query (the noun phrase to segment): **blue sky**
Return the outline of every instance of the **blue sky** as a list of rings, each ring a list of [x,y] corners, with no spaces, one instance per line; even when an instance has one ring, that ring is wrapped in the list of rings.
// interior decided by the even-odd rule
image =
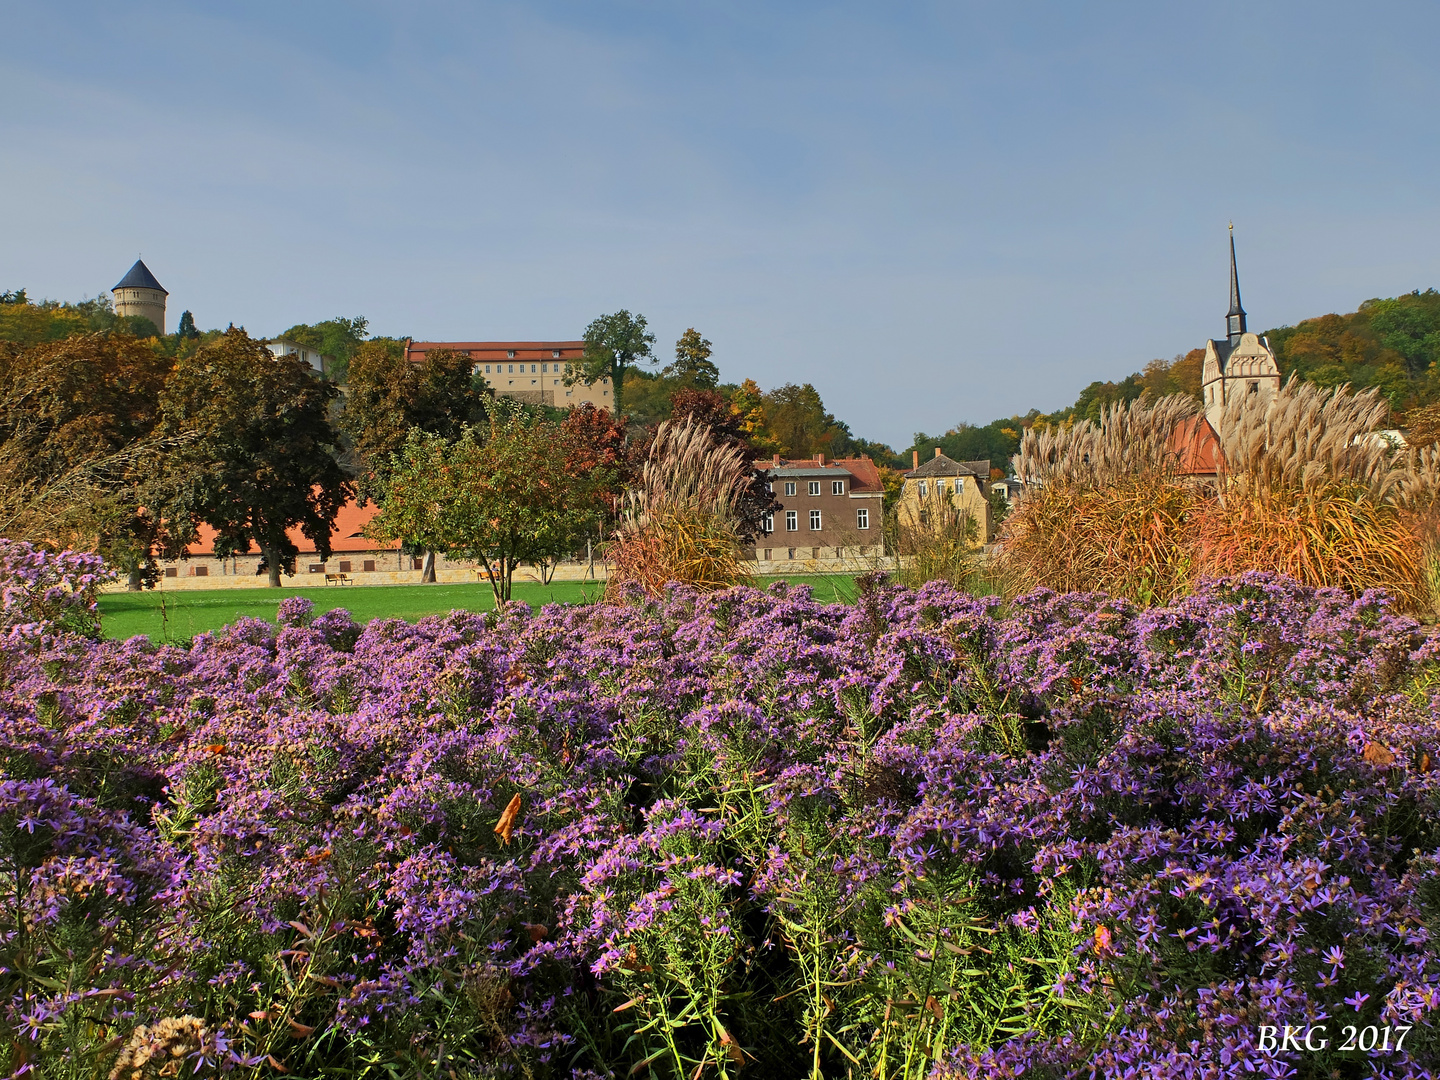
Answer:
[[[1429,3],[972,4],[323,2],[31,4],[0,0],[0,197],[0,286],[67,300],[111,287],[139,253],[171,293],[171,323],[188,307],[203,328],[235,322],[263,334],[341,314],[366,314],[373,332],[439,339],[577,338],[591,317],[623,307],[648,316],[664,359],[689,325],[711,338],[725,379],[812,383],[857,434],[907,446],[912,433],[1068,404],[1090,380],[1120,376],[1221,333],[1226,302],[1226,221],[1235,220],[1246,306],[1257,330],[1440,282],[1440,5]]]

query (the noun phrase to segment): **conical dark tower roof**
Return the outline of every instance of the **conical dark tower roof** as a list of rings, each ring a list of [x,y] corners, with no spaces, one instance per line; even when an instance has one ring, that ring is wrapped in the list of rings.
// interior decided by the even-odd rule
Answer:
[[[142,261],[137,259],[135,263],[117,285],[113,289],[128,288],[140,288],[156,290],[168,295],[168,291],[162,287],[148,268]]]
[[[1242,334],[1246,332],[1246,314],[1241,304],[1232,224],[1230,228],[1230,306],[1227,315],[1227,326],[1228,340],[1232,346],[1238,345]]]

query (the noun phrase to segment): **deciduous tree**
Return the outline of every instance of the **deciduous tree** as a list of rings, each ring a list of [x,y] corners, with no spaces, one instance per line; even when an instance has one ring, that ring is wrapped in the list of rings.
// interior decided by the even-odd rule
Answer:
[[[719,384],[719,370],[710,358],[713,351],[712,345],[693,328],[688,328],[676,343],[675,362],[665,368],[663,374],[680,381],[687,386],[711,390]]]
[[[567,384],[581,382],[591,385],[603,378],[610,378],[613,389],[613,411],[616,416],[623,416],[622,399],[625,373],[641,361],[654,362],[652,347],[656,339],[649,331],[644,315],[632,315],[626,309],[615,313],[599,317],[588,326],[584,334],[585,349],[576,371],[566,377]]]
[[[243,329],[233,329],[178,363],[161,396],[162,433],[189,438],[167,461],[164,510],[177,545],[194,538],[202,522],[216,530],[215,553],[222,557],[247,553],[252,543],[259,548],[272,588],[280,585],[280,572],[293,573],[298,549],[287,533],[296,526],[313,542],[321,559],[329,558],[332,524],[352,488],[335,459],[336,437],[328,418],[328,406],[338,393],[334,385],[315,377],[310,366],[291,356],[274,357],[262,342],[250,338]]]

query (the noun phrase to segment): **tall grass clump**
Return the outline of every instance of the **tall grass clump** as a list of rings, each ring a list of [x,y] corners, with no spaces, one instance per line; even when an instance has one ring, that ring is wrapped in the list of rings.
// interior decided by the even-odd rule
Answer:
[[[1167,601],[1186,591],[1192,576],[1192,557],[1187,540],[1198,501],[1197,491],[1179,475],[1172,440],[1179,426],[1197,415],[1191,399],[1177,395],[1152,402],[1144,399],[1108,407],[1097,422],[1082,420],[1071,426],[1027,431],[1015,461],[1017,473],[1031,488],[1004,525],[998,570],[1007,590],[1019,595],[1044,586],[1060,592],[1100,590],[1145,604]]]
[[[942,581],[958,588],[967,588],[978,569],[978,550],[981,537],[981,524],[966,508],[958,506],[943,494],[937,493],[922,500],[923,513],[918,520],[896,521],[891,541],[894,549],[901,557],[897,580],[907,588],[918,588],[930,581]]]
[[[636,488],[626,493],[620,526],[608,551],[611,568],[607,590],[615,597],[626,584],[637,583],[650,596],[660,595],[667,583],[680,583],[707,592],[753,581],[743,558],[740,504],[748,488],[752,472],[740,450],[717,439],[709,426],[687,417],[683,422],[667,421],[658,428]]]
[[[1337,586],[1356,596],[1375,586],[1390,589],[1409,611],[1432,606],[1426,573],[1428,538],[1436,532],[1429,523],[1435,476],[1417,454],[1399,454],[1382,438],[1373,434],[1386,418],[1387,405],[1373,390],[1355,394],[1344,387],[1327,390],[1293,380],[1273,397],[1249,395],[1230,403],[1221,427],[1223,462],[1220,485],[1195,518],[1194,563],[1197,574],[1220,577],[1255,570],[1277,571],[1313,587]]]

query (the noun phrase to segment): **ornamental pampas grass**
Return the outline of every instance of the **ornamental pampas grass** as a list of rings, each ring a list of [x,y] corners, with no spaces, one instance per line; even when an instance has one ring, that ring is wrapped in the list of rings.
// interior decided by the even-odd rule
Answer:
[[[1197,498],[1195,490],[1176,475],[1177,460],[1170,443],[1178,427],[1197,413],[1192,399],[1177,395],[1152,402],[1144,399],[1105,408],[1098,422],[1082,420],[1070,426],[1026,432],[1014,463],[1018,474],[1031,488],[1004,525],[998,569],[1008,591],[1019,595],[1044,586],[1062,592],[1099,590],[1145,603],[1164,602],[1187,590],[1191,569],[1186,539]]]
[[[1345,387],[1328,390],[1292,380],[1272,397],[1249,395],[1230,403],[1221,426],[1224,467],[1218,491],[1196,518],[1194,553],[1196,573],[1207,576],[1228,576],[1252,570],[1275,570],[1313,587],[1338,586],[1355,595],[1380,586],[1393,592],[1408,610],[1430,604],[1425,572],[1425,543],[1416,524],[1424,518],[1436,491],[1432,456],[1399,455],[1382,437],[1373,434],[1386,418],[1387,406],[1373,390],[1355,394]]]
[[[667,583],[677,582],[708,592],[753,580],[742,556],[738,505],[748,486],[751,472],[739,450],[718,441],[708,426],[687,418],[684,422],[668,421],[660,425],[642,470],[638,488],[626,493],[621,524],[607,553],[612,567],[607,588],[613,596],[628,582],[637,582],[648,595],[659,595]]]

